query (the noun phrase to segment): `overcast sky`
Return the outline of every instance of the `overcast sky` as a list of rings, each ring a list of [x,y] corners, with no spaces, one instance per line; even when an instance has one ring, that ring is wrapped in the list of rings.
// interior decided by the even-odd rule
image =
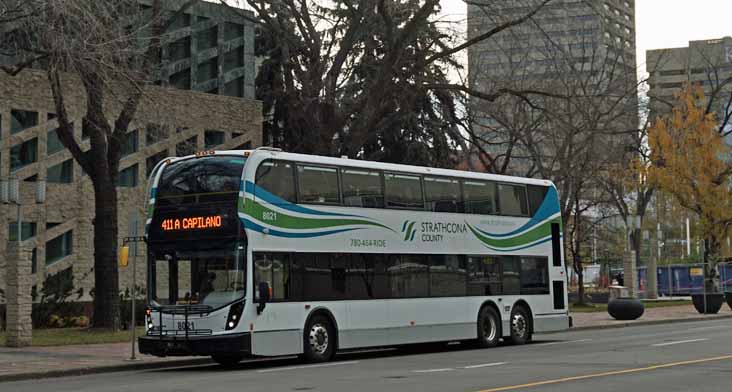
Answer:
[[[645,50],[653,49],[688,46],[688,41],[720,38],[726,36],[732,36],[732,0],[636,0],[636,38],[638,67],[645,72]],[[466,15],[466,3],[462,0],[441,0],[445,17],[455,20],[465,21]]]

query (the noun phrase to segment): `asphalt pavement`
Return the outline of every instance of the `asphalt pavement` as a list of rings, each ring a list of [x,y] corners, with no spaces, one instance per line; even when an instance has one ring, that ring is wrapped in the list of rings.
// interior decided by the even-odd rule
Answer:
[[[732,391],[732,320],[724,319],[706,321],[600,330],[573,331],[554,334],[537,335],[533,343],[522,346],[501,346],[490,349],[469,349],[459,344],[437,349],[431,347],[412,350],[385,350],[340,354],[334,362],[311,365],[302,364],[293,358],[261,359],[247,361],[229,369],[214,365],[193,366],[170,369],[147,370],[1,383],[0,390],[17,392],[36,391],[102,392],[111,391],[199,392],[262,391],[369,391],[469,391],[476,392],[521,391],[612,392],[649,391]]]

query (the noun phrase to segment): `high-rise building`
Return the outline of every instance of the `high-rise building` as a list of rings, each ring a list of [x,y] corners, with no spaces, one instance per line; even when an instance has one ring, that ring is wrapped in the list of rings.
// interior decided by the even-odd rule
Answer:
[[[505,30],[470,47],[468,51],[469,85],[473,90],[489,94],[504,88],[521,91],[532,90],[567,96],[597,97],[596,105],[604,105],[623,114],[608,116],[596,126],[627,130],[637,128],[637,77],[635,47],[635,0],[556,0],[547,4],[528,20]],[[495,103],[471,98],[470,107],[474,116],[473,128],[488,145],[487,150],[500,153],[511,123],[517,126],[541,126],[537,111],[531,108],[517,113],[515,106],[501,107],[499,102]],[[475,38],[502,24],[525,16],[540,4],[540,0],[504,0],[498,1],[470,2],[468,6],[468,39]],[[611,97],[622,98],[622,109]],[[524,174],[521,169],[511,174]]]
[[[652,116],[668,112],[673,104],[677,93],[688,83],[701,85],[708,96],[715,92],[714,109],[720,118],[730,113],[730,109],[727,105],[732,89],[732,37],[725,37],[719,39],[690,41],[688,47],[657,49],[647,51],[646,71],[649,75],[649,95]]]
[[[557,61],[573,60],[578,63],[588,63],[598,58],[622,64],[624,72],[635,75],[635,0],[557,0],[545,5],[530,20],[501,32],[489,39],[469,48],[470,81],[478,88],[490,80],[508,77],[519,78],[529,76],[550,77]],[[517,19],[527,14],[541,2],[537,0],[506,0],[498,2],[470,3],[468,7],[468,38],[474,38],[507,21]]]

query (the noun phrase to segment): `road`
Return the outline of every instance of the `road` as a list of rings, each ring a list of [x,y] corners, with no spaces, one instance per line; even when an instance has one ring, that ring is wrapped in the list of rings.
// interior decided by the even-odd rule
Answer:
[[[130,391],[220,392],[241,391],[335,391],[341,392],[378,391],[466,391],[477,392],[520,391],[535,392],[558,391],[574,392],[689,391],[731,391],[732,385],[732,322],[728,320],[709,321],[537,335],[534,343],[522,346],[501,346],[490,349],[469,349],[454,344],[442,350],[423,349],[418,352],[387,350],[341,354],[335,362],[305,366],[292,358],[284,358],[247,361],[232,369],[211,365],[162,370],[134,371],[6,383],[0,384],[0,391],[26,392],[31,391],[85,392]]]

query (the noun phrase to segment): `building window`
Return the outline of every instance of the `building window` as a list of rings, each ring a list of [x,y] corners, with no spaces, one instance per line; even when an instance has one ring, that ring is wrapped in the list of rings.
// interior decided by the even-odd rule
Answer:
[[[243,77],[240,77],[225,83],[223,90],[223,95],[238,97],[244,97],[244,81]]]
[[[146,177],[149,177],[152,171],[158,163],[164,159],[168,156],[168,150],[164,150],[160,152],[151,156],[146,159]]]
[[[171,43],[168,48],[168,57],[170,61],[174,62],[186,59],[191,57],[191,39],[189,35],[185,37]]]
[[[186,13],[177,14],[170,23],[171,23],[168,28],[168,32],[173,31],[190,26],[191,22],[191,15]]]
[[[118,181],[118,186],[123,187],[136,187],[138,184],[138,164],[135,164],[119,172]]]
[[[11,134],[14,134],[23,131],[23,130],[37,125],[38,123],[38,113],[34,111],[29,111],[12,109],[11,112]]]
[[[37,162],[37,138],[34,138],[21,144],[14,146],[10,149],[10,166],[11,170],[16,170],[33,163]]]
[[[207,49],[217,46],[218,34],[218,30],[216,25],[211,28],[199,31],[195,34],[197,43],[197,50],[201,51]]]
[[[243,37],[244,35],[244,26],[241,24],[233,23],[229,22],[225,22],[224,27],[224,39],[227,41]]]
[[[174,74],[170,76],[169,85],[173,87],[178,89],[189,90],[191,87],[191,78],[190,69],[185,69],[181,71]]]
[[[46,255],[45,259],[46,265],[50,265],[59,260],[72,254],[73,252],[73,231],[71,230],[51,240],[46,243]]]
[[[27,240],[36,236],[37,232],[37,224],[34,222],[23,222],[21,230],[21,240],[23,241]],[[8,237],[9,241],[17,241],[17,234],[18,228],[17,221],[9,223],[8,233]]]
[[[169,137],[170,131],[168,126],[160,124],[155,124],[151,123],[146,126],[146,145],[149,146],[158,142],[166,139]]]
[[[193,137],[181,142],[176,145],[176,156],[180,157],[194,154],[197,150],[197,136],[193,136]]]
[[[225,133],[221,131],[211,130],[206,130],[204,134],[204,144],[206,149],[223,144],[225,140]]]
[[[57,165],[49,167],[47,170],[47,181],[50,183],[71,183],[73,180],[73,160],[69,159]]]
[[[48,132],[47,137],[47,156],[64,150],[64,147],[58,135],[58,127]]]
[[[244,67],[244,50],[243,45],[228,52],[224,56],[224,67],[223,72],[228,72],[236,68]]]
[[[197,71],[197,75],[196,82],[201,83],[217,77],[218,61],[218,57],[215,57],[207,61],[199,64],[198,63]]]
[[[128,133],[124,137],[124,139],[121,144],[120,151],[122,157],[126,156],[138,151],[138,130],[134,130]]]

